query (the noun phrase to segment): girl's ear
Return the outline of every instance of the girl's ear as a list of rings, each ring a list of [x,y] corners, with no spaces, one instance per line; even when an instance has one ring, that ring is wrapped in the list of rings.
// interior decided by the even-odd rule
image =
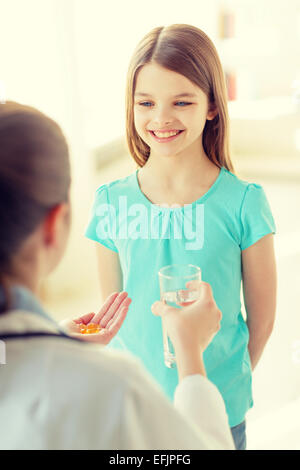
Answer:
[[[209,107],[207,114],[207,120],[211,120],[215,118],[215,117],[218,113],[218,110],[215,104],[216,103],[211,103],[210,102]]]

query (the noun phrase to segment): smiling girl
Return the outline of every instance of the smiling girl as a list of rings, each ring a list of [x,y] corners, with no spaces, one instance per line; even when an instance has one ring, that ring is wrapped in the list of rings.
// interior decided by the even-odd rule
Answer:
[[[190,25],[173,25],[154,29],[139,43],[129,67],[127,83],[127,139],[130,152],[139,168],[134,174],[102,186],[97,191],[91,219],[86,233],[87,237],[97,242],[98,255],[101,259],[100,272],[102,293],[105,297],[114,291],[126,290],[132,299],[132,306],[119,334],[119,344],[139,356],[171,399],[178,381],[176,369],[170,369],[164,366],[161,322],[151,314],[151,304],[160,297],[157,273],[164,266],[172,264],[193,264],[201,267],[203,280],[211,284],[216,301],[223,314],[221,329],[205,352],[204,359],[208,376],[218,387],[224,399],[236,448],[246,448],[245,414],[252,405],[251,370],[257,365],[273,326],[276,297],[276,274],[273,245],[274,221],[262,186],[241,180],[235,175],[228,151],[228,124],[227,97],[222,68],[214,45],[202,31]],[[246,321],[241,313],[240,285],[242,283],[247,316]],[[153,227],[159,228],[153,236]]]

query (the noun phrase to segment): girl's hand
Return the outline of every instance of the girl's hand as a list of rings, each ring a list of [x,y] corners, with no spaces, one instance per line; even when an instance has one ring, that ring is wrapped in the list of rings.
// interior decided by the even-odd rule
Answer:
[[[163,302],[155,302],[152,306],[152,312],[156,315],[162,316],[166,328],[176,351],[177,348],[184,353],[184,351],[198,351],[202,353],[211,341],[214,336],[220,328],[221,313],[217,306],[213,297],[212,290],[209,284],[201,281],[191,281],[185,286],[192,290],[198,290],[199,296],[197,300],[188,306],[184,306],[180,309],[168,306]]]
[[[86,341],[101,344],[106,346],[117,333],[122,325],[128,311],[131,300],[128,296],[127,292],[123,292],[119,293],[114,293],[109,296],[100,310],[97,314],[93,313],[89,313],[78,318],[64,320],[60,323],[67,331],[70,336],[76,337]],[[79,325],[83,323],[87,325],[91,323],[98,324],[101,328],[98,333],[86,334],[80,333]]]

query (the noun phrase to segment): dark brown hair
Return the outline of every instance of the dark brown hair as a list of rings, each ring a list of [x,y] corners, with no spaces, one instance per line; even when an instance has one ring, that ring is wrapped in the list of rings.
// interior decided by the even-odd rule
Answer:
[[[10,274],[11,266],[11,257],[17,253],[26,238],[31,234],[46,215],[48,211],[60,203],[68,201],[70,182],[70,171],[68,147],[64,136],[60,128],[54,121],[37,110],[31,107],[12,102],[0,104],[0,284],[5,290],[5,275]],[[8,309],[7,301],[5,306],[0,309],[3,311]]]
[[[126,127],[127,141],[130,153],[140,167],[144,165],[150,156],[150,147],[139,137],[134,124],[134,97],[137,75],[140,69],[146,64],[154,62],[170,70],[182,74],[199,87],[206,95],[210,104],[214,105],[217,110],[217,114],[213,120],[207,120],[203,133],[203,147],[209,159],[219,167],[224,167],[230,171],[234,171],[229,152],[227,94],[224,75],[218,54],[212,42],[204,32],[194,26],[182,24],[176,24],[166,27],[158,27],[149,32],[138,45],[134,53],[128,70],[127,79],[126,104]]]

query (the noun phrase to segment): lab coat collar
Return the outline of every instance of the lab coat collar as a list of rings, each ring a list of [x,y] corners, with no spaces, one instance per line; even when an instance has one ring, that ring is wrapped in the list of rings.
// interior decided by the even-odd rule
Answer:
[[[53,321],[36,315],[36,313],[25,310],[18,309],[20,310],[11,310],[7,312],[0,314],[0,335],[15,334],[21,335],[29,332],[52,333],[60,335],[61,333],[65,333],[60,326]]]

